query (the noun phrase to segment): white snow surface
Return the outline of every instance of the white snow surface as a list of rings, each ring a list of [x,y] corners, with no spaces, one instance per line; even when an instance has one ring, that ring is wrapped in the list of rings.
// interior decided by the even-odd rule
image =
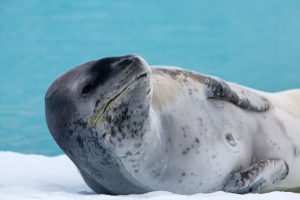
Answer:
[[[296,199],[300,200],[300,194],[284,192],[275,192],[263,194],[252,194],[242,195],[219,192],[208,194],[180,195],[162,191],[155,192],[139,195],[127,195],[115,196],[96,194],[86,185],[73,163],[64,155],[53,157],[48,157],[40,155],[29,155],[11,152],[0,152],[0,200],[37,199],[66,200],[70,199],[75,200],[79,199],[90,200],[138,200],[142,199],[149,200],[224,200],[256,200],[261,199],[284,200],[292,200]]]

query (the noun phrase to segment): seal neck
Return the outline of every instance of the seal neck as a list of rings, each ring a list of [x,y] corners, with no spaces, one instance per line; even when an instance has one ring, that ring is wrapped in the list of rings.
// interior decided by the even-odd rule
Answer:
[[[155,183],[154,178],[159,174],[163,175],[165,170],[168,166],[168,160],[169,160],[167,147],[166,142],[166,138],[162,134],[160,121],[160,117],[153,107],[149,107],[149,116],[148,120],[149,128],[145,134],[145,137],[143,141],[142,148],[142,152],[138,162],[140,166],[139,167],[138,173],[134,173],[136,177],[139,182],[145,183],[151,188],[155,188]]]

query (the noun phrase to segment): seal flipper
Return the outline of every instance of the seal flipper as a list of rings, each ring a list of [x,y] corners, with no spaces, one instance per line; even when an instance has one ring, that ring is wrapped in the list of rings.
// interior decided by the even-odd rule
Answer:
[[[252,192],[258,192],[267,190],[272,188],[273,184],[277,183],[281,180],[285,179],[289,172],[288,164],[284,161],[279,159],[270,159],[268,160],[264,160],[254,164],[247,169],[239,172],[233,173],[229,178],[223,189],[225,192],[238,193],[242,194]]]
[[[216,77],[207,77],[205,81],[206,91],[207,98],[214,98],[224,100],[232,103],[244,109],[245,109],[258,112],[263,112],[268,110],[270,106],[269,102],[267,99],[252,91],[231,83],[227,83],[224,81]]]

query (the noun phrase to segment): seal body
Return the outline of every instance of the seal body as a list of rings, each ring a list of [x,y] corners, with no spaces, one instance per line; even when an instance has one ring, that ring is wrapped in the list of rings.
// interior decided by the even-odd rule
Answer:
[[[150,191],[163,190],[183,194],[207,193],[221,190],[239,193],[269,191],[279,189],[292,189],[300,186],[300,140],[299,136],[300,124],[300,90],[295,90],[278,93],[266,93],[221,80],[221,79],[174,67],[156,66],[150,67],[140,56],[128,55],[130,56],[106,58],[82,64],[65,73],[53,82],[45,96],[47,124],[51,133],[58,144],[76,165],[88,185],[98,193],[119,194],[146,193]]]

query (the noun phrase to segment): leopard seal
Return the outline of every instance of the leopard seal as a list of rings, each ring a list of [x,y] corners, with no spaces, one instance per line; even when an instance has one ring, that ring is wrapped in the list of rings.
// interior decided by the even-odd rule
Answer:
[[[47,125],[55,141],[77,167],[86,183],[97,193],[110,194],[136,194],[159,190],[163,190],[181,194],[207,193],[217,191],[224,191],[236,193],[261,192],[292,189],[300,186],[300,105],[300,90],[292,90],[275,93],[268,93],[249,88],[214,77],[175,67],[157,66],[150,67],[142,57],[135,55],[103,58],[78,65],[57,78],[51,85],[45,95],[45,109]]]

